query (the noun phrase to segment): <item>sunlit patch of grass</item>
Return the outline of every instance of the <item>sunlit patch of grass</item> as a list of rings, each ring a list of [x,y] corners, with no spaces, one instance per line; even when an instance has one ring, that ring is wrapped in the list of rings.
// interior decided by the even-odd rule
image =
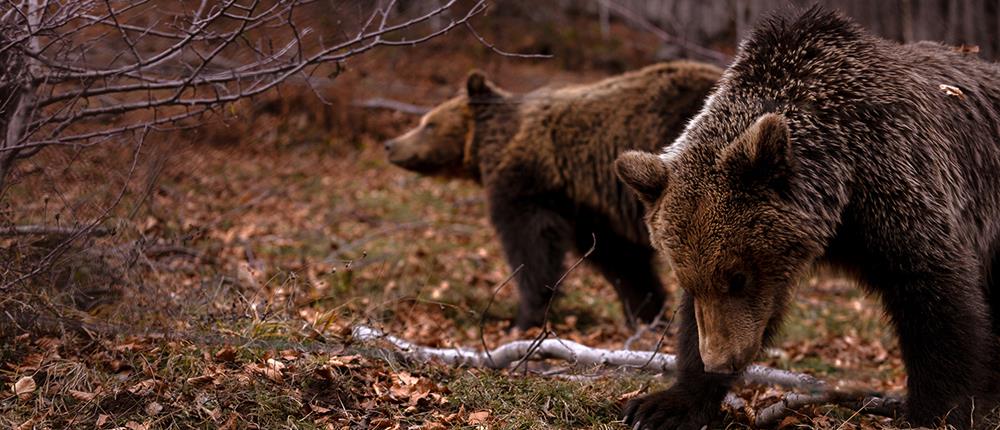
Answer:
[[[829,360],[822,357],[812,356],[808,356],[796,361],[783,360],[778,362],[784,364],[784,368],[793,369],[799,371],[805,371],[814,375],[820,375],[833,376],[842,370],[833,365]]]
[[[569,316],[575,318],[577,328],[584,329],[604,325],[610,325],[625,324],[625,315],[612,287],[595,271],[588,268],[578,268],[577,276],[579,281],[568,287],[562,289],[563,293],[556,303],[553,308],[553,316],[555,320],[562,320]]]
[[[881,305],[876,299],[867,295],[851,281],[834,276],[815,277],[799,287],[796,300],[791,306],[777,342],[775,364],[781,367],[804,371],[829,378],[874,382],[879,386],[891,386],[901,381],[903,368],[898,356],[898,346],[893,328],[884,317]]]
[[[509,429],[558,428],[599,428],[603,429],[626,428],[614,422],[620,419],[621,410],[617,400],[624,394],[634,391],[649,381],[648,377],[631,377],[616,375],[613,380],[603,378],[584,382],[550,378],[515,376],[489,371],[466,371],[449,383],[452,401],[471,411],[490,411],[491,427]]]

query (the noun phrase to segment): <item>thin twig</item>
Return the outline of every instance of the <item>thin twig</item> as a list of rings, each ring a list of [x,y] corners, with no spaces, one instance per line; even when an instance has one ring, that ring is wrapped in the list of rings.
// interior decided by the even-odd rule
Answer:
[[[648,363],[652,361],[661,348],[664,341],[667,333],[673,322],[675,317],[679,310],[677,307],[672,314],[668,322],[661,332],[656,344],[652,350],[650,356],[649,361],[640,367],[645,367]]]
[[[624,347],[626,350],[630,350],[632,344],[642,338],[644,334],[654,327],[658,327],[669,304],[665,302],[655,318],[648,324],[641,324],[631,336],[625,340]]]
[[[601,4],[624,19],[631,22],[644,30],[649,32],[666,43],[679,45],[689,50],[715,62],[721,65],[728,64],[732,59],[728,56],[718,51],[703,47],[678,37],[674,36],[627,7],[612,0],[599,0]]]
[[[489,42],[474,29],[470,22],[466,21],[465,24],[467,28],[480,43],[499,55],[508,57],[538,59],[546,59],[553,58],[553,55],[547,54],[526,54],[514,53],[501,50],[493,44]]]
[[[496,297],[500,290],[506,286],[522,269],[525,265],[521,264],[516,269],[494,288],[492,289],[492,293],[487,304],[481,313],[478,325],[480,341],[487,354],[487,358],[489,358],[492,364],[492,357],[490,357],[489,348],[485,339],[484,332],[484,327],[487,314]]]
[[[515,372],[519,366],[527,361],[548,336],[550,332],[548,317],[554,300],[558,294],[560,286],[567,276],[572,272],[588,257],[593,253],[596,248],[596,235],[592,233],[592,246],[564,272],[551,288],[551,294],[544,310],[542,318],[543,326],[539,335],[535,338],[533,347],[528,350],[520,361],[514,365]]]

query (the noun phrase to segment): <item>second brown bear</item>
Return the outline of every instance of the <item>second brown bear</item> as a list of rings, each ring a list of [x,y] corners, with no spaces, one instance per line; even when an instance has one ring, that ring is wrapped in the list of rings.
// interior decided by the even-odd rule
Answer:
[[[582,254],[595,247],[588,259],[615,288],[630,324],[636,319],[648,322],[660,312],[666,296],[654,265],[654,255],[643,220],[644,206],[618,181],[611,164],[620,153],[631,149],[657,151],[681,133],[687,121],[697,113],[722,71],[714,66],[688,62],[671,62],[652,66],[591,84],[552,89],[544,88],[525,94],[512,94],[499,89],[478,72],[469,75],[465,93],[442,104],[424,116],[417,127],[385,144],[391,163],[422,174],[467,178],[480,182],[487,192],[490,217],[512,270],[518,269],[516,280],[521,301],[515,326],[524,329],[543,324],[544,310],[564,269],[564,255],[571,250]]]

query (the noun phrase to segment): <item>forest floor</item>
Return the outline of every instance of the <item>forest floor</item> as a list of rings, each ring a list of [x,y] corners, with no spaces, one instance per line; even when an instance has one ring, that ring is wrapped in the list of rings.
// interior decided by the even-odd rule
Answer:
[[[181,132],[153,140],[141,151],[135,174],[127,174],[132,148],[109,146],[84,152],[42,154],[8,196],[21,221],[50,223],[62,216],[98,212],[127,183],[127,191],[108,222],[118,233],[78,244],[52,271],[1,297],[0,340],[0,426],[7,428],[221,428],[225,429],[326,428],[626,428],[617,422],[626,399],[669,385],[669,376],[548,361],[517,372],[450,367],[407,360],[380,343],[360,342],[351,337],[351,327],[365,323],[424,346],[481,348],[536,335],[508,329],[518,300],[512,285],[493,292],[510,274],[486,217],[483,193],[474,183],[423,178],[387,163],[379,141],[414,125],[417,118],[399,113],[366,111],[343,102],[330,108],[310,99],[309,91],[297,90],[237,107],[235,117],[201,131]],[[906,383],[898,347],[877,303],[840,278],[818,274],[799,285],[783,334],[758,363],[812,374],[823,379],[900,394]],[[584,264],[568,274],[549,320],[556,335],[595,347],[620,349],[635,332],[627,328],[612,288]],[[378,95],[431,105],[453,94],[466,71],[492,54],[484,49],[451,61],[447,71],[418,65],[436,63],[443,42],[423,48],[435,55],[394,57],[390,70],[422,70],[404,79],[386,73],[356,74],[334,84],[362,89],[330,94],[351,100]],[[586,80],[609,74],[608,68],[568,67],[566,61],[553,65],[485,66],[503,84],[521,91],[552,81]],[[888,428],[894,421],[840,408],[808,408],[780,423],[782,427],[827,428]],[[747,386],[738,391],[754,408],[775,402],[782,392],[770,387]],[[28,259],[53,245],[41,240],[25,245],[2,239],[10,258]],[[650,350],[658,343],[659,333],[640,335],[631,347]],[[746,413],[727,414],[724,427],[747,428]],[[676,280],[663,268],[673,310],[679,295]],[[660,352],[673,352],[673,332],[668,332]],[[359,69],[387,58],[372,57],[357,65]],[[536,45],[529,41],[513,47],[530,52]],[[631,60],[615,64],[612,69],[639,66]],[[617,45],[608,49],[619,54],[633,48]]]
[[[422,345],[480,347],[536,335],[507,330],[517,302],[514,287],[501,288],[480,325],[493,291],[509,274],[486,216],[482,194],[474,184],[423,178],[388,165],[377,142],[367,141],[355,149],[332,149],[326,144],[301,144],[263,153],[236,147],[182,146],[165,164],[145,209],[132,218],[119,220],[120,238],[179,238],[147,244],[129,279],[96,280],[103,274],[81,262],[54,300],[80,304],[73,313],[84,323],[78,328],[52,327],[25,331],[0,348],[0,426],[17,427],[30,422],[43,427],[162,428],[185,426],[235,428],[432,428],[485,426],[491,428],[615,428],[623,402],[631,396],[666,386],[669,379],[614,369],[567,368],[560,374],[588,376],[577,380],[520,372],[460,369],[403,360],[377,345],[352,341],[350,328],[366,323]],[[784,332],[772,354],[760,358],[762,363],[808,373],[833,381],[849,380],[874,389],[900,390],[904,382],[898,350],[878,308],[847,281],[816,276],[800,287]],[[550,319],[558,336],[592,346],[619,349],[634,332],[628,329],[611,287],[584,264],[568,275]],[[843,410],[809,411],[784,423],[823,427],[883,426],[889,422]],[[770,403],[781,393],[762,386],[742,392],[756,404]],[[15,396],[14,383],[29,375],[38,388]],[[632,346],[650,349],[660,336],[649,332]],[[664,270],[673,298],[677,297],[676,281]],[[672,333],[661,350],[672,351]],[[728,425],[741,426],[737,416]]]

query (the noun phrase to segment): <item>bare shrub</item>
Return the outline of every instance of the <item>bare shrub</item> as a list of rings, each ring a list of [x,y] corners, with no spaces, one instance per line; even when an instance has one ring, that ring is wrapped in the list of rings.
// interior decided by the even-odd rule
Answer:
[[[26,268],[9,264],[0,270],[0,291],[36,275],[81,239],[109,231],[101,225],[122,197],[135,170],[144,139],[151,134],[195,126],[227,114],[233,103],[267,93],[285,82],[302,83],[322,99],[315,87],[328,84],[340,74],[346,60],[380,47],[413,46],[466,25],[469,19],[485,10],[486,0],[449,0],[423,9],[402,8],[393,0],[355,3],[306,0],[203,0],[199,2],[99,0],[24,0],[12,3],[0,16],[0,189],[0,203],[5,203],[0,226],[4,237],[33,236],[57,237],[61,240]],[[19,166],[49,148],[75,151],[106,143],[134,145],[134,161],[126,174],[122,191],[84,219],[64,220],[57,225],[14,225],[14,209],[6,202],[10,187],[18,183]],[[19,249],[7,239],[5,249]],[[316,24],[337,26],[317,29]]]

